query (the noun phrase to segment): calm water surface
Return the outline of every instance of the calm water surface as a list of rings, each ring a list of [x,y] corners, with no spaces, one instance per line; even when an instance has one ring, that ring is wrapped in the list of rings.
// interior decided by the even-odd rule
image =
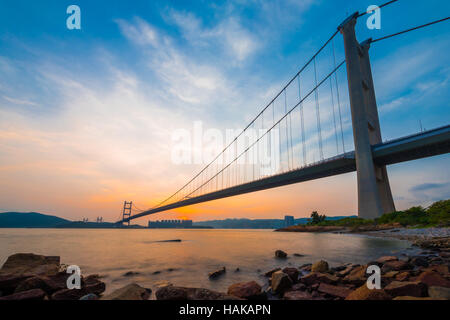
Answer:
[[[105,276],[104,280],[107,284],[107,292],[131,282],[135,282],[145,287],[154,288],[157,284],[168,281],[176,285],[202,287],[225,292],[230,284],[241,281],[259,280],[260,284],[266,283],[260,273],[276,267],[289,265],[298,266],[324,258],[332,265],[349,262],[358,263],[365,263],[384,254],[393,254],[413,250],[408,242],[404,241],[343,234],[283,233],[270,230],[183,230],[179,229],[165,230],[137,230],[37,229],[0,229],[0,265],[4,263],[9,255],[20,252],[29,252],[46,255],[60,255],[62,263],[80,265],[83,274],[97,273]],[[226,275],[217,280],[211,281],[207,278],[208,273],[223,266],[227,268]],[[281,261],[274,258],[274,252],[277,248],[286,251],[289,255],[289,259]],[[122,275],[129,271],[139,272],[137,276],[127,277]],[[183,242],[158,242],[171,239],[181,239]],[[293,257],[294,252],[306,255],[303,257]],[[234,272],[235,268],[240,268],[241,272]],[[152,274],[158,270],[160,274]]]

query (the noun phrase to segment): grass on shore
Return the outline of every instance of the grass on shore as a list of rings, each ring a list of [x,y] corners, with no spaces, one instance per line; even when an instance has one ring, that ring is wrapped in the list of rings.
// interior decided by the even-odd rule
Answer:
[[[417,228],[440,227],[450,227],[450,199],[435,202],[431,206],[424,208],[420,206],[416,207],[412,207],[403,211],[398,211],[386,214],[374,220],[368,219],[364,219],[355,217],[336,220],[326,220],[318,222],[311,222],[307,225],[314,226],[335,226],[355,228],[360,227],[374,225],[382,225],[399,224],[404,227]]]

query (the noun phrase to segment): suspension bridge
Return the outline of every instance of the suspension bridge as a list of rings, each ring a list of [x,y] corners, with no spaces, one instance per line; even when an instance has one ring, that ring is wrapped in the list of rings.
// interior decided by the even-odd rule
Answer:
[[[243,194],[356,171],[357,175],[358,207],[358,217],[372,219],[395,210],[386,167],[392,164],[448,153],[450,149],[450,125],[421,132],[389,141],[382,141],[378,111],[370,61],[369,50],[372,44],[415,30],[449,20],[445,18],[379,38],[358,42],[355,29],[358,19],[366,14],[356,12],[347,18],[327,41],[246,127],[204,168],[176,192],[153,208],[132,214],[132,204],[126,202],[122,216],[118,223],[123,224],[137,218],[186,206]],[[345,141],[348,135],[353,141],[351,149]],[[342,34],[343,42],[335,41],[338,34]],[[396,2],[391,0],[380,7]]]

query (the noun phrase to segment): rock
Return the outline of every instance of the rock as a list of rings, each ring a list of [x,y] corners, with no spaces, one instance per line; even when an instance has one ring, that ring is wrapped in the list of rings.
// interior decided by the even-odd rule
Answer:
[[[298,253],[294,253],[293,256],[298,257],[303,257],[306,256]]]
[[[289,277],[293,283],[297,283],[298,281],[299,273],[298,269],[291,267],[287,267],[282,270],[282,271],[289,276]]]
[[[103,297],[102,296],[102,300],[148,300],[150,297],[151,293],[151,289],[144,288],[134,283],[133,283],[126,286],[116,290],[110,294]]]
[[[367,266],[363,265],[364,266],[359,266],[354,268],[348,275],[343,278],[344,282],[352,284],[359,286],[366,282],[366,278],[367,274],[366,275]]]
[[[322,273],[328,271],[329,267],[327,262],[322,260],[320,260],[312,265],[311,270],[313,272],[320,272]]]
[[[88,292],[83,289],[69,289],[65,288],[67,289],[63,289],[56,292],[51,295],[51,300],[64,300],[62,301],[71,300],[78,300],[82,297],[88,294]]]
[[[272,270],[271,270],[265,273],[264,276],[267,277],[271,277],[273,273],[281,270],[281,268],[277,268]]]
[[[333,275],[325,273],[316,273],[316,277],[317,281],[321,283],[332,284],[336,284],[339,280],[339,278]]]
[[[398,271],[391,271],[387,272],[387,273],[383,275],[383,278],[386,278],[391,279],[396,277],[400,272]]]
[[[429,287],[434,286],[438,286],[443,287],[450,288],[450,281],[443,277],[438,273],[433,271],[424,271],[417,277],[417,281],[421,281],[420,282],[425,284]]]
[[[0,300],[7,300],[11,301],[12,300],[16,301],[33,300],[42,300],[45,298],[46,294],[43,290],[39,289],[31,289],[33,290],[24,291],[16,293],[15,293],[11,295],[0,297]]]
[[[47,292],[50,295],[60,290],[67,289],[67,280],[69,277],[71,275],[65,272],[60,272],[54,275],[43,277],[42,278],[45,282],[46,286],[44,288]]]
[[[444,275],[444,276],[449,274],[449,269],[447,265],[433,265],[423,270],[426,271],[433,271],[437,272],[442,275]]]
[[[379,258],[376,261],[379,263],[383,264],[390,261],[397,261],[398,259],[397,257],[393,256],[383,256]]]
[[[428,287],[428,293],[431,298],[438,299],[445,299],[450,300],[450,288],[444,287],[434,286],[430,286],[432,287]]]
[[[399,296],[406,296],[423,297],[427,295],[427,289],[426,285],[420,282],[405,282],[393,281],[384,288],[385,292],[394,297]]]
[[[228,288],[228,294],[234,296],[245,299],[254,300],[263,298],[263,295],[261,286],[257,283],[254,281],[249,282],[235,283]]]
[[[240,298],[222,293],[202,288],[194,288],[178,287],[170,285],[159,289],[155,293],[157,300],[239,300]]]
[[[88,294],[80,298],[79,300],[97,300],[100,298],[95,294],[91,293],[89,294]]]
[[[369,289],[366,284],[365,284],[360,287],[349,294],[346,298],[346,300],[389,300],[393,298],[382,289]]]
[[[187,292],[186,288],[178,287],[177,287],[170,285],[171,286],[166,286],[159,289],[155,292],[155,297],[156,295],[157,300],[187,300],[188,295]]]
[[[313,298],[311,294],[307,292],[303,291],[289,291],[284,293],[283,298],[285,300],[312,300]]]
[[[346,268],[342,270],[337,272],[336,274],[337,276],[344,277],[348,275],[354,268],[359,267],[359,265],[355,265],[351,264],[347,266],[346,267]]]
[[[224,266],[223,268],[210,273],[209,272],[209,277],[210,279],[214,279],[226,273],[226,269]]]
[[[59,272],[60,264],[60,258],[55,256],[47,256],[37,255],[29,253],[20,253],[9,256],[8,258],[0,270],[0,273],[4,274],[25,275],[29,275],[33,276],[38,275],[48,275],[55,274]]]
[[[156,275],[161,273],[161,271],[155,271],[151,274]]]
[[[405,281],[409,278],[410,274],[409,272],[405,271],[406,272],[401,272],[396,275],[395,278],[396,280],[401,281]]]
[[[425,258],[421,257],[415,257],[411,259],[410,263],[416,266],[424,267],[428,267],[429,265],[428,261]]]
[[[27,291],[34,289],[41,289],[47,293],[49,293],[50,289],[46,283],[46,281],[40,277],[32,277],[25,280],[19,284],[16,288],[14,292],[16,293],[20,292]]]
[[[97,275],[91,275],[87,277],[85,277],[83,283],[83,287],[86,292],[91,293],[98,295],[102,294],[105,290],[106,288],[105,283],[99,280],[99,276]]]
[[[240,272],[240,268],[236,268],[234,272]]]
[[[352,290],[346,287],[340,286],[336,286],[324,283],[320,283],[320,287],[319,285],[318,291],[334,297],[337,297],[345,299],[352,291]]]
[[[389,261],[383,264],[383,266],[381,269],[381,270],[383,274],[388,272],[391,271],[396,271],[407,270],[412,269],[412,265],[405,261],[401,261],[397,260],[398,261]]]
[[[129,271],[124,274],[122,274],[124,275],[122,276],[129,277],[137,275],[141,274],[139,272]]]
[[[318,279],[317,273],[311,273],[307,275],[300,278],[300,281],[306,285],[306,286],[310,286],[319,282]]]
[[[188,298],[188,300],[242,300],[241,298],[233,296],[203,288],[187,288]]]
[[[292,287],[292,290],[295,291],[300,291],[298,290],[304,291],[306,288],[305,284],[301,283],[296,283],[298,284],[294,284]]]
[[[285,251],[280,250],[276,250],[275,253],[275,257],[278,258],[284,259],[287,258],[287,253],[283,252]]]
[[[25,280],[31,277],[29,276],[18,275],[10,274],[0,274],[0,287],[4,295],[8,295],[14,293],[15,290],[18,285]]]
[[[292,281],[288,275],[281,271],[278,271],[272,274],[271,282],[271,285],[272,291],[276,293],[277,294],[282,294],[289,289],[292,285]]]

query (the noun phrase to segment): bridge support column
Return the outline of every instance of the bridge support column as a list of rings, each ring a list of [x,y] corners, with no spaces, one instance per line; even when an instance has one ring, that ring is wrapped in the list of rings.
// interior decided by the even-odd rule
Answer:
[[[368,52],[370,41],[360,45],[356,39],[355,28],[357,14],[353,14],[338,27],[343,36],[345,51],[350,102],[351,110],[357,174],[358,204],[358,217],[372,219],[379,217],[384,213],[391,212],[395,210],[386,169],[384,166],[377,166],[373,161],[371,145],[381,142],[381,135],[377,108]]]

